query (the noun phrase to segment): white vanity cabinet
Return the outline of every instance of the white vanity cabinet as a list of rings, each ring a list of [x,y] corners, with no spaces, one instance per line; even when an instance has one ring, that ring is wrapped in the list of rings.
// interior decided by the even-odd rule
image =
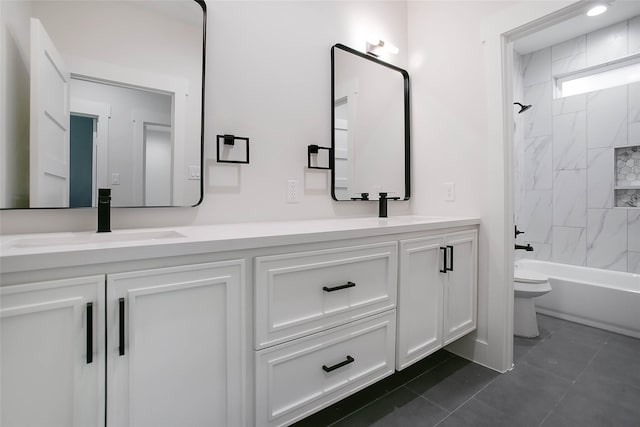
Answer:
[[[245,260],[236,260],[164,268],[2,287],[1,316],[2,426],[104,426],[106,404],[106,425],[115,427],[174,426],[246,426],[244,364],[246,360],[244,286]]]
[[[91,427],[287,426],[388,376],[476,328],[477,218],[398,217],[269,222],[250,224],[198,226],[152,232],[184,236],[138,242],[135,237],[149,235],[150,230],[121,230],[103,238],[92,233],[0,236],[1,426],[31,425]],[[58,242],[60,246],[48,248],[41,242]]]
[[[42,426],[96,426],[104,424],[104,282],[104,275],[0,287],[0,347],[1,351],[0,360],[0,423],[3,427]]]
[[[428,237],[404,240],[400,242],[398,305],[397,369],[401,370],[475,329],[477,313],[477,230],[465,231]]]
[[[207,426],[244,426],[243,368],[244,355],[244,308],[243,304],[244,260],[184,266],[107,275],[107,425],[116,427]]]

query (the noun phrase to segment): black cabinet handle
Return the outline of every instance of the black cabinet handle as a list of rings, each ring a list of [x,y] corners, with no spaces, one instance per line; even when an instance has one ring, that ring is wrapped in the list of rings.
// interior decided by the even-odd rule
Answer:
[[[442,273],[446,273],[448,271],[447,268],[447,248],[443,247],[440,247],[440,249],[443,253],[443,269],[438,270]]]
[[[325,286],[323,287],[323,291],[327,292],[331,292],[343,289],[352,288],[350,287],[354,287],[357,285],[353,282],[348,281],[346,284],[333,287],[329,287]]]
[[[325,365],[322,366],[322,369],[326,372],[330,372],[344,366],[354,362],[355,360],[354,358],[348,355],[347,354],[346,359],[346,360],[339,363],[335,365],[328,367]]]
[[[89,301],[86,305],[86,363],[91,365],[93,357],[93,303]]]
[[[125,354],[125,298],[119,298],[119,355],[122,356]]]
[[[446,247],[450,249],[450,263],[449,267],[446,267],[446,261],[445,262],[445,269],[449,271],[453,271],[454,270],[453,265],[453,260],[454,256],[453,251],[453,246],[449,245]],[[446,260],[446,258],[444,259]],[[446,255],[446,252],[445,253]]]

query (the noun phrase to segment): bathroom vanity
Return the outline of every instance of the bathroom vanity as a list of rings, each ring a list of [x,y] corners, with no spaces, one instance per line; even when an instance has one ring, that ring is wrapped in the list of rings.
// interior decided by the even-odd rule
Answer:
[[[125,230],[98,235],[91,232],[1,236],[2,425],[47,424],[88,426],[195,425],[238,426],[289,425],[407,366],[476,328],[477,218],[397,217],[388,219],[364,218],[220,225],[147,230]]]

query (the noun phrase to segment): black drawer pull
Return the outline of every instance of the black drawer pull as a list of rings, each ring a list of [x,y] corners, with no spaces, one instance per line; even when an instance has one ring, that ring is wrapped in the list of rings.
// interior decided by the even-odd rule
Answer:
[[[86,363],[91,365],[93,358],[93,303],[89,301],[86,305]]]
[[[346,284],[333,287],[330,287],[324,286],[323,289],[325,292],[331,292],[343,289],[352,288],[350,287],[354,287],[357,285],[353,282],[348,281]]]
[[[125,354],[125,298],[119,298],[119,355],[122,356]]]
[[[442,273],[447,273],[447,248],[445,247],[440,247],[440,249],[443,253],[443,269],[438,270]]]
[[[335,365],[328,367],[325,365],[322,366],[322,369],[326,372],[330,372],[344,366],[354,362],[355,360],[354,358],[348,355],[347,354],[346,359],[346,360],[339,363]]]
[[[450,249],[450,265],[449,267],[445,267],[446,270],[451,271],[453,271],[453,257],[454,259],[453,250],[453,246],[449,245],[446,247]],[[445,262],[445,266],[446,266],[446,260]]]

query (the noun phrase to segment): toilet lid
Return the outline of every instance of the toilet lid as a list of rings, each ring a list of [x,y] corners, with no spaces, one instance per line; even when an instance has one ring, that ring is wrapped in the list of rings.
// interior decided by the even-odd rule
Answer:
[[[548,281],[548,277],[540,273],[529,270],[521,269],[515,269],[514,272],[514,280],[525,283],[543,283]]]

